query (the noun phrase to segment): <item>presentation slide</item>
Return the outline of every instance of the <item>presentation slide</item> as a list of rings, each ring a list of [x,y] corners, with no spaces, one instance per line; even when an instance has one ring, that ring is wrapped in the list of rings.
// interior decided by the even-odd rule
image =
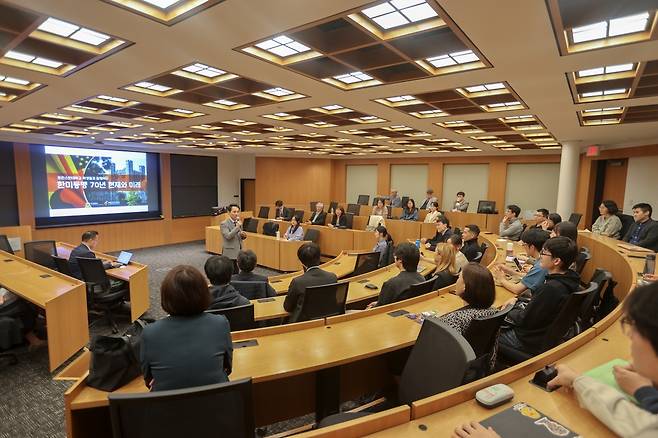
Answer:
[[[142,212],[148,211],[148,197],[147,192],[148,170],[145,153],[45,146],[49,207],[49,216],[53,217]]]

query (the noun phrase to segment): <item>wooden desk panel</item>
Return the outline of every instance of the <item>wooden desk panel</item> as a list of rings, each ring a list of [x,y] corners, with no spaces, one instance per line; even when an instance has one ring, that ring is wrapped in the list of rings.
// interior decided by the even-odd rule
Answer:
[[[385,223],[387,230],[395,242],[401,242],[408,239],[415,240],[421,238],[421,226],[422,222],[387,219]]]
[[[292,241],[280,240],[279,245],[279,266],[277,270],[289,272],[302,270],[302,265],[297,256],[297,252],[300,247],[307,242],[303,241]]]
[[[487,217],[488,215],[475,213],[461,212],[445,212],[445,216],[450,220],[451,227],[463,229],[466,225],[472,224],[477,225],[481,231],[487,230]],[[497,233],[499,229],[495,228],[497,229],[492,232]]]
[[[0,235],[5,235],[9,238],[20,238],[21,244],[21,248],[14,251],[15,255],[20,257],[24,257],[22,248],[24,243],[32,240],[32,230],[30,226],[25,225],[21,226],[14,226],[0,227]]]
[[[377,240],[376,233],[373,231],[357,231],[353,230],[353,249],[360,251],[372,251],[376,244]]]
[[[258,263],[259,265],[274,269],[279,269],[279,241],[274,237],[252,233],[247,233],[247,238],[242,243],[244,249],[252,249],[258,256]]]
[[[26,300],[46,310],[49,360],[49,369],[52,371],[80,350],[89,340],[89,334],[87,316],[86,288],[84,283],[80,281],[3,251],[0,251],[0,285]]]
[[[353,249],[354,243],[353,234],[352,230],[346,229],[340,229],[323,226],[312,225],[308,227],[318,230],[320,235],[318,241],[323,255],[335,256],[339,254],[344,250]]]

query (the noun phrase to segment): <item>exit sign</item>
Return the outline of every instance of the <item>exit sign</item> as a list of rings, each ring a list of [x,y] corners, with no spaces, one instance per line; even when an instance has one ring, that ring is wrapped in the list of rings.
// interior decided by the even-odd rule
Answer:
[[[586,154],[587,157],[595,157],[600,155],[600,150],[599,146],[593,145],[587,147]]]

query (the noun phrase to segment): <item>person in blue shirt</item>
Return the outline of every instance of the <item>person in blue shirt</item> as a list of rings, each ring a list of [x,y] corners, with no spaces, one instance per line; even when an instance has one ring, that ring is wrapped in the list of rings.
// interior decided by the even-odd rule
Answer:
[[[403,210],[402,215],[400,219],[403,220],[418,221],[419,217],[419,213],[417,208],[416,208],[414,199],[410,198],[407,202],[407,204]]]
[[[547,271],[540,266],[540,253],[545,242],[550,238],[550,234],[546,231],[536,228],[525,230],[521,237],[521,242],[525,249],[528,256],[536,260],[526,273],[520,273],[504,264],[498,264],[493,271],[497,282],[511,292],[517,295],[523,294],[528,290],[531,294],[540,286],[544,283]],[[506,279],[505,274],[515,276],[524,275],[518,283]]]
[[[291,224],[288,228],[284,235],[284,240],[295,241],[299,241],[303,240],[304,232],[302,228],[299,223],[299,219],[294,215],[291,219]]]

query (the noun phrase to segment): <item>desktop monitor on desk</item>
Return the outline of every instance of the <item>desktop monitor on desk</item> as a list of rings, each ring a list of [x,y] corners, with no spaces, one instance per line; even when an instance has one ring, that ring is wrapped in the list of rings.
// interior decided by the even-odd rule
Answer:
[[[478,203],[477,213],[482,214],[496,214],[497,212],[495,206],[496,208],[496,201],[480,200]]]

